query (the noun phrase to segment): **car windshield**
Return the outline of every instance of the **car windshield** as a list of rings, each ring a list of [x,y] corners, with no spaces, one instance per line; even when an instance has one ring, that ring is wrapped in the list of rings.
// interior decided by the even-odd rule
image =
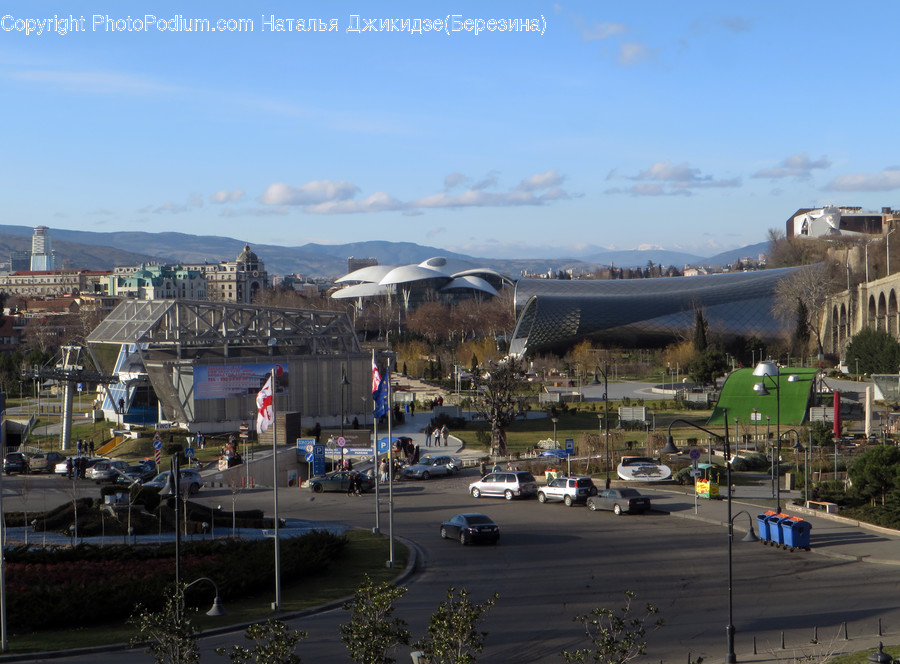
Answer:
[[[437,459],[436,459],[432,457],[425,457],[420,460],[420,465],[422,465],[431,466],[436,464]]]
[[[627,497],[625,498],[634,497],[640,497],[641,494],[635,489],[622,489],[620,492],[622,497]]]

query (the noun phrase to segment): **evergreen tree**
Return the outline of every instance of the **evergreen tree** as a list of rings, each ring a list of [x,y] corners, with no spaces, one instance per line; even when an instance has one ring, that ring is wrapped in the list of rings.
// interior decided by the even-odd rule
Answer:
[[[702,309],[697,309],[695,317],[695,326],[693,340],[693,349],[700,353],[704,353],[707,349],[708,345],[708,324],[705,320]]]

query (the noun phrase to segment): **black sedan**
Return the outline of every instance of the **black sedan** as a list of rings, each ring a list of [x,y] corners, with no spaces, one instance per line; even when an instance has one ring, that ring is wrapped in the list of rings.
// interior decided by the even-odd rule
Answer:
[[[593,511],[602,510],[611,510],[617,515],[624,513],[643,513],[651,510],[651,501],[649,497],[641,495],[637,490],[629,488],[614,488],[601,491],[597,495],[589,497],[587,501],[588,508]]]
[[[456,515],[441,524],[440,534],[443,539],[453,538],[458,539],[461,544],[466,545],[472,543],[484,542],[498,545],[500,536],[500,528],[487,515],[476,513],[464,513]]]
[[[333,492],[347,492],[349,488],[351,475],[352,471],[344,471],[340,470],[329,473],[322,477],[315,477],[309,480],[307,484],[308,488],[317,493],[328,491]],[[375,481],[373,477],[364,473],[359,473],[358,477],[361,482],[361,491],[364,492],[374,489]]]

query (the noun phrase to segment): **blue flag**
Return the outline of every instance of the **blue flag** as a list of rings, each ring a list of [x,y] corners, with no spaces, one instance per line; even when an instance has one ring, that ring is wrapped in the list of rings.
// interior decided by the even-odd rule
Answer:
[[[374,413],[376,417],[381,417],[387,414],[391,408],[388,400],[390,375],[388,369],[380,380],[376,389],[373,393],[374,405]]]

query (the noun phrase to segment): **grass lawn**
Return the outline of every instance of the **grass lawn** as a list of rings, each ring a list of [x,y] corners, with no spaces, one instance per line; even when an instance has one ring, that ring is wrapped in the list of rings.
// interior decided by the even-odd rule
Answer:
[[[228,613],[227,617],[211,618],[204,614],[212,606],[213,589],[206,583],[197,586],[209,589],[209,599],[194,617],[195,624],[202,630],[253,622],[262,622],[272,617],[311,608],[352,595],[367,573],[375,583],[393,580],[405,570],[409,555],[407,548],[395,541],[395,562],[393,568],[387,568],[385,564],[389,556],[389,539],[383,535],[376,535],[364,530],[353,530],[346,532],[349,542],[340,559],[335,562],[326,573],[300,583],[290,584],[290,580],[282,577],[282,610],[275,615],[270,606],[274,598],[274,572],[271,586],[259,594],[240,601],[229,600],[224,606]],[[9,653],[21,653],[58,650],[127,642],[137,634],[136,628],[125,624],[125,616],[116,616],[114,620],[98,624],[93,627],[74,630],[55,629],[48,631],[18,634],[14,633],[8,636]]]

